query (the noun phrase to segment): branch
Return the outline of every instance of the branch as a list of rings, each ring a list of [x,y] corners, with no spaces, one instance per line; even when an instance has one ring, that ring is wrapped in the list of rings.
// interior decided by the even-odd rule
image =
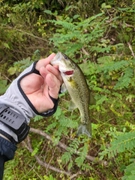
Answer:
[[[49,135],[42,131],[38,129],[32,128],[30,128],[30,132],[32,132],[40,135],[44,137],[48,140],[52,142],[53,142],[53,140]],[[105,161],[101,160],[103,161],[97,160],[97,157],[89,156],[91,155],[86,155],[86,159],[95,163],[100,163],[105,166],[107,166],[108,162],[107,164],[107,161]],[[68,146],[63,143],[59,141],[57,145],[66,151],[68,151]],[[79,154],[80,152],[79,151],[75,151],[74,154]]]
[[[37,39],[47,42],[47,40],[43,38],[37,36],[31,33],[24,31],[23,30],[12,27],[8,26],[4,26],[1,28],[6,29],[11,29],[22,33],[32,37],[36,39]]]
[[[133,57],[135,58],[135,55],[132,48],[131,44],[128,42],[127,43],[129,48]]]
[[[89,56],[89,54],[82,46],[82,51],[85,55]]]
[[[47,163],[42,161],[39,157],[39,156],[36,155],[34,156],[39,165],[40,165],[46,168],[54,171],[59,173],[64,174],[68,176],[71,176],[71,173],[67,171],[64,171],[54,167],[55,166],[52,166]],[[33,151],[30,140],[29,136],[27,136],[27,145],[25,141],[22,142],[25,147],[32,153]]]

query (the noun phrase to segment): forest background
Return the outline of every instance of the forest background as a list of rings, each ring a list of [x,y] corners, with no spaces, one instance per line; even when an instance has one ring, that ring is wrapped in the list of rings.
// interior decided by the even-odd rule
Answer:
[[[73,180],[135,180],[135,110],[134,106],[135,102],[135,96],[134,92],[135,84],[135,6],[135,0],[73,0],[69,1],[63,0],[0,0],[0,94],[3,94],[12,81],[19,73],[33,62],[42,57],[47,57],[50,53],[60,51],[66,54],[78,64],[82,70],[89,86],[91,96],[90,111],[92,125],[93,135],[91,139],[85,136],[77,137],[76,133],[80,118],[78,110],[71,112],[68,109],[70,105],[70,98],[68,93],[61,94],[59,106],[57,111],[52,117],[46,118],[38,116],[31,120],[31,128],[30,133],[27,139],[19,145],[14,160],[6,163],[4,179],[9,180]]]

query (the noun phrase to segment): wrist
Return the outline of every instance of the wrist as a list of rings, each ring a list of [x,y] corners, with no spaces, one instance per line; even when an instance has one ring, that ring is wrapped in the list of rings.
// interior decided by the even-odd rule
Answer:
[[[10,141],[12,142],[16,142],[17,143],[18,142],[18,138],[16,134],[8,127],[3,123],[0,121],[0,134],[1,134],[5,137]]]
[[[10,141],[7,137],[2,134],[1,133],[0,131],[0,137],[1,137],[9,141]]]
[[[3,104],[0,104],[0,133],[4,136],[11,141],[16,141],[14,142],[18,143],[24,140],[28,134],[29,132],[29,126],[27,124],[25,117],[23,115],[19,114],[15,111],[9,107]]]

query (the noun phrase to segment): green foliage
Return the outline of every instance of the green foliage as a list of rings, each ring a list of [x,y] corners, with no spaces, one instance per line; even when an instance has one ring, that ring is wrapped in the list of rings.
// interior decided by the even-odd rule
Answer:
[[[15,62],[13,66],[8,69],[8,73],[11,75],[15,75],[14,74],[22,72],[23,70],[31,64],[30,58],[25,58],[27,59],[24,59],[18,62]]]
[[[0,80],[0,94],[1,96],[4,92],[5,94],[6,89],[8,88],[7,84],[7,80],[3,79],[5,80],[1,79]]]
[[[34,61],[38,60],[42,56],[46,56],[52,52],[62,51],[75,61],[83,71],[90,89],[91,96],[90,111],[92,124],[93,136],[91,140],[84,136],[80,137],[76,136],[77,129],[80,122],[80,113],[76,110],[72,112],[68,110],[70,105],[70,98],[67,93],[60,95],[60,102],[56,113],[48,119],[38,116],[31,121],[31,126],[40,130],[48,134],[50,140],[33,133],[30,133],[31,147],[33,151],[28,152],[23,144],[19,149],[14,160],[6,164],[5,179],[23,180],[34,179],[48,180],[59,179],[65,180],[70,179],[69,175],[63,173],[71,173],[71,177],[78,180],[112,180],[119,179],[128,180],[133,179],[135,173],[134,168],[134,105],[135,97],[134,93],[135,85],[134,70],[135,62],[135,38],[134,34],[135,16],[135,5],[134,1],[111,1],[102,1],[76,0],[70,1],[62,0],[52,1],[44,0],[22,1],[18,0],[8,1],[0,0],[0,30],[1,74],[0,79],[1,85],[0,94],[4,92],[12,80],[17,75]],[[48,165],[46,168],[36,160],[37,156]],[[59,143],[64,143],[64,148],[59,147]],[[105,159],[108,167],[104,167]],[[103,160],[102,165],[100,163],[99,158]],[[49,169],[50,164],[54,169]],[[54,171],[59,168],[60,172]],[[94,160],[88,160],[94,158]]]
[[[44,180],[57,180],[51,175],[47,176],[44,176]]]
[[[39,147],[40,147],[43,141],[42,139],[36,146],[34,150],[33,148],[33,151],[31,155],[31,156],[35,156],[38,152],[39,151]]]
[[[134,161],[134,157],[135,153],[134,155],[135,141],[135,131],[131,131],[131,132],[120,133],[119,135],[115,136],[115,137],[111,143],[110,142],[110,147],[105,149],[105,150],[100,153],[100,157],[101,159],[105,156],[107,155],[110,159],[111,158],[117,156],[121,153],[128,153],[126,154],[130,153],[129,160],[130,161],[129,165],[127,165],[124,169],[124,177],[123,175],[122,180],[129,179],[127,180],[133,179],[135,174],[134,165],[135,165]],[[130,158],[131,157],[133,158]]]
[[[131,132],[122,133],[122,134],[116,137],[116,139],[111,142],[110,147],[105,150],[105,151],[101,153],[101,155],[105,155],[107,154],[109,158],[112,157],[113,157],[119,153],[130,151],[134,149],[135,145],[135,131],[131,131]]]
[[[101,13],[84,20],[78,15],[74,15],[73,18],[69,18],[67,15],[63,16],[59,16],[54,14],[57,18],[56,20],[49,20],[47,21],[53,23],[56,27],[56,31],[52,38],[50,38],[56,48],[63,52],[64,52],[71,57],[76,54],[83,48],[87,48],[89,47],[101,37],[102,37],[104,32],[105,27],[101,26],[101,24],[103,24],[101,17],[102,17],[103,13]],[[98,18],[98,24],[96,20],[96,19]],[[93,46],[93,51],[95,50]],[[103,50],[106,51],[107,49]],[[71,47],[69,48],[66,47]]]
[[[134,83],[134,59],[128,60],[122,60],[118,61],[118,59],[115,59],[111,58],[106,61],[105,62],[103,58],[98,59],[98,61],[101,65],[101,67],[96,71],[100,71],[97,73],[104,73],[104,77],[102,77],[102,81],[105,80],[105,81],[110,79],[113,83],[113,80],[115,80],[115,86],[113,87],[115,90],[120,89],[127,88],[129,85]],[[105,75],[106,73],[106,77]],[[108,79],[105,79],[106,78]]]
[[[126,167],[125,172],[125,176],[121,179],[124,180],[133,180],[135,176],[135,172],[134,167],[135,167],[135,163],[134,162],[132,163]]]
[[[40,54],[38,53],[40,53],[37,49],[33,54],[33,56],[31,58],[29,57],[25,59],[23,59],[19,61],[14,62],[13,64],[8,70],[9,75],[16,75],[20,74],[23,70],[30,66],[33,62],[33,61],[37,61],[39,58]]]
[[[42,37],[35,27],[38,20],[38,15],[37,17],[38,10],[36,9],[40,9],[42,6],[44,1],[38,1],[36,0],[31,2],[25,1],[20,1],[16,3],[9,3],[4,1],[0,2],[0,30],[1,38],[0,36],[0,41],[1,59],[5,60],[9,60],[13,62],[13,61],[17,61],[21,59],[26,58],[33,55],[33,52],[39,49],[41,52],[45,50],[42,46],[46,47],[47,46],[46,42]],[[6,53],[6,58],[5,56]]]

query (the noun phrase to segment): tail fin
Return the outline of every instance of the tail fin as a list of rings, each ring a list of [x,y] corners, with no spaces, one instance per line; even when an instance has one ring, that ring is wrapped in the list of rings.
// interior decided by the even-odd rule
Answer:
[[[85,124],[81,124],[78,129],[78,134],[77,132],[78,135],[82,134],[86,134],[88,137],[92,137],[91,128],[90,126],[89,128],[89,126]]]

